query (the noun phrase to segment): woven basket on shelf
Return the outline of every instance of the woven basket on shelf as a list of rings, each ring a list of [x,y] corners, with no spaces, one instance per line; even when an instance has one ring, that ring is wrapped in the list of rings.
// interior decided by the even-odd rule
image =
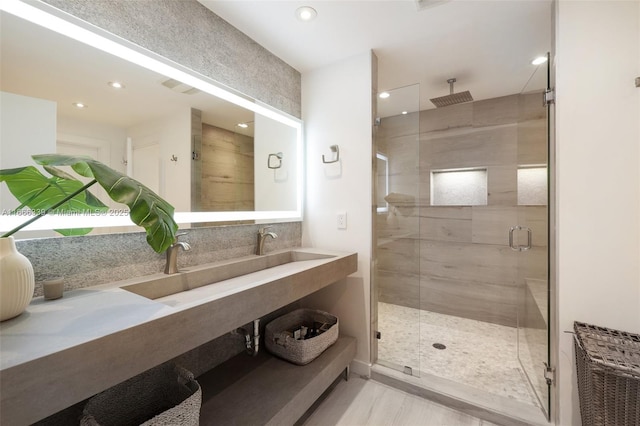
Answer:
[[[135,426],[139,425],[150,426],[198,426],[201,403],[201,390],[199,384],[195,381],[192,373],[181,367],[169,364],[165,364],[154,368],[104,391],[91,398],[85,406],[80,426]]]
[[[326,312],[302,308],[277,318],[266,325],[265,330],[265,346],[269,352],[279,357],[296,364],[303,365],[310,363],[337,340],[339,332],[338,318]],[[317,336],[303,340],[297,340],[290,335],[290,331],[303,325],[310,326],[316,323],[324,323],[330,326],[327,330]]]
[[[605,426],[640,426],[640,335],[620,331],[574,321],[574,341],[576,357],[579,397],[583,426],[601,425]]]

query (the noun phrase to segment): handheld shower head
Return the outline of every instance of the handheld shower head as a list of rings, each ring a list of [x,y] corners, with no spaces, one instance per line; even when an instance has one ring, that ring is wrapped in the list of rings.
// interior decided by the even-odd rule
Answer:
[[[451,78],[446,81],[450,86],[450,94],[445,96],[429,99],[437,108],[442,107],[473,101],[473,97],[471,95],[469,91],[454,93],[454,83],[457,81],[456,78]]]

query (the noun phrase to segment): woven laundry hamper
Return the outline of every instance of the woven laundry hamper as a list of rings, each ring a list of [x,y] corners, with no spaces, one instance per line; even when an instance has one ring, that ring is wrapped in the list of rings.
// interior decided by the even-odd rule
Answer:
[[[199,420],[202,393],[198,382],[194,380],[193,374],[184,368],[170,364],[163,364],[104,391],[91,398],[85,406],[80,424],[84,426],[164,426],[168,425],[177,426],[198,426]]]
[[[330,346],[335,343],[338,337],[338,318],[324,311],[303,308],[291,312],[268,323],[265,328],[265,346],[270,353],[298,365],[305,365],[311,362]],[[291,336],[290,331],[303,325],[311,328],[314,323],[328,324],[329,328],[322,333],[314,337],[303,340],[298,340]]]
[[[579,398],[583,426],[636,426],[640,425],[640,335],[578,322],[574,322],[574,342],[576,358]]]

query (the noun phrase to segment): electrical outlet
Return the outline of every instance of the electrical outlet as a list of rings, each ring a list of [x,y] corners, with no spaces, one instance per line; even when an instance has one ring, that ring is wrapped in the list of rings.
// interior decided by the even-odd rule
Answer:
[[[345,212],[339,212],[337,215],[337,228],[340,229],[346,229],[347,227],[347,213]]]

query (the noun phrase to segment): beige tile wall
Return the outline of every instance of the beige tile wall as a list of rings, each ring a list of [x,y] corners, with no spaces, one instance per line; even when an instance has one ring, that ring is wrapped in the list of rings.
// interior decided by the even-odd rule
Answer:
[[[389,213],[378,216],[378,278],[379,300],[468,318],[515,326],[523,287],[523,278],[546,279],[547,248],[546,206],[517,206],[517,169],[519,165],[547,163],[545,113],[539,93],[522,95],[514,95],[419,112],[419,133],[417,129],[418,113],[383,119],[378,132],[378,150],[389,156],[389,176],[390,192],[409,196],[416,200],[414,205],[392,205]],[[433,169],[486,167],[488,176],[488,206],[443,207],[430,205],[430,174]],[[508,231],[511,226],[525,224],[533,230],[533,249],[521,253],[511,250],[508,245]],[[526,240],[525,234],[519,234],[521,245]]]
[[[254,145],[253,138],[203,123],[201,162],[202,183],[201,196],[201,205],[204,211],[254,211]]]

